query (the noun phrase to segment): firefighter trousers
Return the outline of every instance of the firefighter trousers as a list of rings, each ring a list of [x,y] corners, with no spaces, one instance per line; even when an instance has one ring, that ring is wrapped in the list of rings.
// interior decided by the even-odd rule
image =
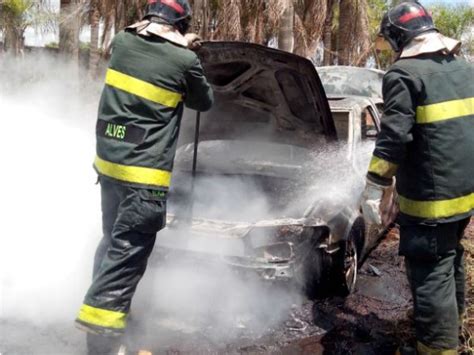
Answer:
[[[458,347],[459,327],[459,320],[465,309],[465,285],[464,262],[464,251],[461,241],[465,229],[469,222],[469,218],[459,221],[432,225],[426,224],[405,225],[400,227],[400,254],[405,256],[405,260],[408,280],[411,288],[414,305],[414,319],[418,346],[439,350],[454,350]]]
[[[76,321],[99,332],[106,330],[121,332],[126,328],[126,320],[136,288],[146,269],[148,258],[152,251],[155,241],[157,232],[165,226],[166,220],[166,202],[164,192],[126,186],[102,177],[100,178],[103,233],[103,237],[97,248],[94,261],[93,281],[87,293]]]

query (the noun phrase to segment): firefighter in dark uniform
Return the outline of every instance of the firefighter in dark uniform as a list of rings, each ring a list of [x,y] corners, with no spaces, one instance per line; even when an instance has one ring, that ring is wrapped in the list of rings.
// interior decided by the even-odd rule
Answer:
[[[463,248],[460,242],[474,210],[474,66],[455,56],[460,46],[459,42],[441,35],[435,28],[430,14],[417,2],[405,2],[391,9],[382,20],[380,35],[398,55],[398,59],[385,75],[383,82],[384,110],[381,129],[369,168],[362,206],[365,217],[373,223],[380,223],[380,203],[383,194],[396,176],[396,188],[399,195],[400,252],[405,258],[407,273],[412,292],[417,343],[415,351],[419,354],[457,354],[460,320],[465,309],[464,298],[464,271]]]
[[[97,151],[94,166],[98,174],[101,186],[103,237],[96,251],[93,282],[86,295],[76,320],[76,325],[89,333],[104,335],[120,335],[124,331],[133,295],[139,282],[145,271],[148,258],[154,245],[156,234],[166,224],[166,200],[184,105],[194,110],[205,111],[211,108],[213,101],[213,93],[204,75],[199,59],[190,48],[195,45],[195,36],[186,34],[190,23],[191,11],[187,0],[149,0],[145,19],[117,34],[112,42],[112,54],[99,107],[98,119],[96,127]]]

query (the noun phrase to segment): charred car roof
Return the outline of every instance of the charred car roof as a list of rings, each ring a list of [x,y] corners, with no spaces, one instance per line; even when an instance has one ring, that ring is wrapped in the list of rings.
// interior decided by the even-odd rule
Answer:
[[[356,96],[362,96],[380,99],[382,99],[382,82],[385,72],[377,69],[355,67],[349,66],[327,66],[323,67],[318,67],[317,69],[327,94],[333,95]]]

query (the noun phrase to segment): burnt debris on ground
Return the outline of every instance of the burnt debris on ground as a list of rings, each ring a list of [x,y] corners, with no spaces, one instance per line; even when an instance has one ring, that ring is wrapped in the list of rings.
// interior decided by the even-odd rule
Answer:
[[[169,319],[165,322],[155,323],[152,331],[145,324],[146,330],[137,325],[136,330],[130,332],[128,339],[132,348],[145,348],[157,354],[190,354],[195,353],[256,354],[272,353],[313,354],[323,353],[334,354],[393,354],[399,343],[411,341],[413,335],[411,331],[412,327],[408,315],[411,308],[411,299],[404,271],[403,259],[398,256],[398,233],[394,228],[370,255],[361,269],[355,292],[346,298],[334,298],[313,302],[307,300],[290,306],[284,318],[264,331],[252,329],[252,315],[242,314],[240,321],[236,319],[233,330],[223,329],[227,335],[220,338],[218,329],[212,329],[212,325],[194,327],[192,319],[185,320]],[[234,297],[240,297],[239,292],[236,288]],[[275,289],[268,292],[279,292]]]
[[[235,322],[235,332],[225,341],[216,336],[215,329],[188,329],[184,331],[177,329],[175,324],[174,330],[154,328],[152,337],[149,328],[144,336],[137,337],[132,333],[130,338],[132,347],[148,348],[154,354],[191,354],[195,353],[230,354],[368,354],[393,354],[400,344],[408,344],[414,341],[413,324],[411,317],[412,307],[411,298],[405,274],[403,258],[398,255],[398,231],[395,227],[381,242],[368,258],[359,272],[359,277],[355,292],[346,298],[337,297],[314,302],[308,301],[293,305],[280,323],[263,332],[256,332],[244,322]],[[474,320],[472,271],[474,267],[474,223],[470,224],[466,240],[468,276],[468,314],[465,321],[463,354],[472,354],[472,338],[470,347],[468,342],[473,333]],[[237,289],[235,297],[239,297]],[[251,317],[246,320],[251,322]]]

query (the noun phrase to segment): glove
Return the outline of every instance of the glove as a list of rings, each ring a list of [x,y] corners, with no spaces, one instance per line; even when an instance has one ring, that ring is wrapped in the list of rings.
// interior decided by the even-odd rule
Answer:
[[[369,180],[367,180],[365,189],[362,198],[361,204],[363,215],[368,222],[371,223],[380,225],[382,223],[380,207],[383,195],[385,190],[387,186],[380,185],[373,182]]]
[[[188,47],[189,49],[194,51],[199,50],[202,44],[201,43],[202,39],[197,34],[193,33],[188,33],[184,35],[185,38],[188,42]]]

